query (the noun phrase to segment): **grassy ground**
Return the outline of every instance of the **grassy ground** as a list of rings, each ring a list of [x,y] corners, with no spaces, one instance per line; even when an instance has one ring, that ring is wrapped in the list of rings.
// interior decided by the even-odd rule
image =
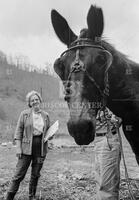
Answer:
[[[91,145],[82,147],[77,146],[72,138],[68,136],[63,137],[57,137],[49,144],[50,148],[41,173],[42,175],[40,179],[38,187],[37,192],[38,199],[53,200],[95,200],[95,192],[94,167],[94,150],[93,142]],[[10,144],[9,143],[6,147],[0,146],[0,200],[3,200],[10,183],[11,178],[14,172],[16,163],[17,161],[15,155],[15,147]],[[131,179],[131,183],[133,192],[136,196],[136,200],[137,199],[139,183],[139,169],[136,162],[133,154],[124,137],[123,139],[125,156],[129,175]],[[16,199],[21,200],[28,200],[28,186],[30,174],[30,168],[25,178],[21,184],[19,191],[16,196]],[[121,162],[121,174],[120,195],[121,199],[130,200],[130,198],[127,186],[125,179],[123,162]]]
[[[50,144],[51,149],[50,149],[46,159],[41,173],[42,175],[39,182],[37,193],[38,199],[53,200],[95,200],[95,195],[96,191],[94,175],[94,149],[93,143],[83,148],[76,145],[74,141],[68,134],[66,123],[69,116],[69,112],[66,103],[58,100],[45,102],[42,106],[49,114],[52,123],[58,119],[60,123],[60,127],[56,137]],[[25,102],[22,102],[12,96],[8,98],[0,98],[0,143],[5,142],[12,142],[13,137],[16,123],[19,115],[22,110],[26,108],[25,106]],[[15,148],[11,143],[7,143],[7,146],[0,145],[0,200],[3,200],[10,183],[10,181],[14,172],[17,160],[15,156]],[[134,154],[133,154],[129,145],[123,135],[122,135],[125,157],[129,175],[131,182],[133,192],[136,196],[136,200],[139,195],[139,169],[135,160]],[[30,175],[30,168],[25,178],[21,184],[20,188],[16,196],[16,200],[28,200],[28,186]],[[121,199],[130,200],[130,198],[124,173],[125,173],[123,162],[121,162],[121,173],[120,196]]]

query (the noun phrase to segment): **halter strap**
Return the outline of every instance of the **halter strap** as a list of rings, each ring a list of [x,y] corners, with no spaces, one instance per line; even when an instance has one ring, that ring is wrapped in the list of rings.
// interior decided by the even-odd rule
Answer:
[[[94,45],[92,40],[91,40],[87,38],[79,38],[69,45],[68,49],[63,52],[60,57],[64,56],[64,54],[72,50],[77,50],[76,53],[76,57],[72,64],[71,70],[68,77],[67,83],[68,83],[71,77],[72,73],[79,72],[79,71],[83,71],[87,75],[89,79],[95,86],[98,90],[101,96],[102,96],[102,99],[103,109],[106,105],[106,99],[108,95],[109,97],[109,91],[108,74],[108,70],[112,63],[112,56],[110,52],[108,51],[103,47],[99,45]],[[84,47],[88,47],[96,49],[100,49],[109,55],[109,61],[107,67],[105,71],[104,80],[104,90],[101,90],[100,86],[96,83],[95,79],[90,75],[86,69],[85,70],[84,64],[79,58],[79,49],[82,48],[86,48]],[[78,63],[76,62],[77,60],[78,62]],[[78,56],[78,61],[77,59]]]
[[[71,50],[73,50],[79,48],[89,47],[96,48],[103,50],[105,50],[104,47],[103,47],[99,45],[94,45],[92,40],[87,38],[78,38],[78,39],[71,43],[68,47],[68,49],[63,52],[60,57],[61,57],[66,53]]]
[[[98,45],[86,44],[75,44],[77,45],[73,46],[70,47],[61,54],[60,57],[64,56],[63,55],[69,51],[80,48],[88,47],[95,48],[103,50],[106,50],[104,48]]]

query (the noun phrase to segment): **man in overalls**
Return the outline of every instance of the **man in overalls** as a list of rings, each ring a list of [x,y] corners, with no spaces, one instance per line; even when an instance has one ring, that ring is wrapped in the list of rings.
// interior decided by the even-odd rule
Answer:
[[[97,192],[96,196],[97,196],[96,200],[118,200],[119,198],[119,194],[120,174],[120,169],[121,151],[118,133],[118,130],[121,124],[122,120],[118,117],[116,117],[108,108],[104,108],[106,109],[102,111],[99,111],[97,117],[96,128],[95,147],[95,170],[96,180]]]

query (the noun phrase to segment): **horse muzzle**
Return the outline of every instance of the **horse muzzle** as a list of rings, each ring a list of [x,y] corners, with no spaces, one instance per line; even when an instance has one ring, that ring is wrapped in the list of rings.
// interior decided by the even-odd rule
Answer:
[[[92,120],[87,119],[85,120],[86,119],[73,120],[69,119],[69,122],[68,120],[67,125],[69,133],[74,139],[76,143],[76,144],[81,145],[87,145],[91,143],[94,139],[95,133],[95,126]]]

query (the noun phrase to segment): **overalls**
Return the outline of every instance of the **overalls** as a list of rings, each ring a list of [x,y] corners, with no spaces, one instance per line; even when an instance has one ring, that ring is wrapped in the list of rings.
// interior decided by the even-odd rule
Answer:
[[[94,148],[95,154],[95,170],[96,186],[97,190],[96,197],[97,200],[118,200],[119,198],[119,193],[120,173],[120,168],[121,152],[119,139],[118,134],[116,129],[111,122],[111,119],[109,119],[109,124],[104,120],[102,125],[102,130],[97,132],[96,131],[96,136],[94,141],[95,145],[95,150]]]

